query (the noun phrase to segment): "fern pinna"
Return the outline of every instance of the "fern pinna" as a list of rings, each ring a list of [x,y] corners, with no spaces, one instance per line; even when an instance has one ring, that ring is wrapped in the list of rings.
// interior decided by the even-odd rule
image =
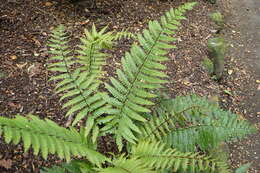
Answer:
[[[54,76],[49,80],[57,82],[56,93],[64,93],[60,100],[65,102],[63,108],[68,108],[67,116],[76,115],[72,124],[69,128],[64,128],[47,119],[43,120],[31,115],[26,117],[18,116],[13,119],[0,117],[0,131],[8,144],[12,141],[15,145],[23,141],[25,151],[32,147],[36,156],[40,153],[45,160],[49,154],[55,154],[68,162],[63,164],[42,170],[42,173],[128,173],[168,173],[177,172],[182,173],[190,172],[194,173],[205,172],[225,173],[229,172],[228,165],[214,156],[208,156],[208,150],[217,147],[221,142],[243,137],[255,131],[254,127],[250,125],[244,120],[239,120],[237,116],[228,112],[219,109],[216,105],[208,103],[205,99],[195,96],[178,97],[174,99],[160,99],[156,93],[167,81],[166,76],[162,71],[166,68],[162,63],[167,60],[168,51],[175,47],[170,43],[175,40],[172,36],[180,24],[180,20],[185,19],[183,15],[186,11],[191,9],[196,3],[187,3],[174,10],[172,9],[161,17],[160,21],[150,21],[147,28],[142,33],[135,36],[125,31],[114,34],[113,32],[105,32],[105,28],[98,32],[93,24],[91,31],[85,30],[85,35],[81,40],[81,44],[75,52],[71,51],[69,47],[68,37],[62,24],[52,32],[49,45],[51,48],[50,52],[53,56],[49,60],[48,69],[54,72]],[[122,69],[117,69],[117,78],[111,77],[110,83],[105,84],[108,93],[98,91],[101,84],[102,68],[108,56],[101,50],[111,48],[114,41],[123,37],[131,37],[137,39],[138,43],[134,43],[131,48],[122,59]],[[112,134],[121,153],[117,155],[111,154],[109,158],[96,151],[98,137]],[[72,127],[82,120],[86,120],[85,125],[79,129]],[[127,140],[124,146],[122,140]],[[158,99],[159,103],[154,104]],[[80,55],[75,57],[75,53]],[[69,162],[72,156],[73,160]]]

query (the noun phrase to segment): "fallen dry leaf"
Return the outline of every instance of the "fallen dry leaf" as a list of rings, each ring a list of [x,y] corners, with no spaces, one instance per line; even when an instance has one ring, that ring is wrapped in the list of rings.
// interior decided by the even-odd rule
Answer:
[[[16,64],[17,67],[21,69],[27,65],[27,61],[26,63],[20,64]]]
[[[231,75],[233,72],[233,70],[228,70],[228,74]]]
[[[10,159],[7,160],[3,159],[1,160],[0,161],[0,167],[4,167],[6,169],[10,169],[12,165],[12,160]]]
[[[184,79],[182,82],[183,84],[187,86],[191,86],[192,85],[188,79]]]
[[[40,47],[41,46],[41,42],[40,44],[39,40],[37,40],[34,36],[32,39],[37,46]]]
[[[46,6],[48,7],[54,5],[50,2],[46,2],[45,5]]]
[[[34,63],[36,64],[31,64],[33,65],[29,66],[27,70],[29,74],[29,77],[32,77],[33,76],[41,73],[41,64],[39,63]]]
[[[16,108],[20,108],[22,106],[20,104],[16,104],[12,102],[8,102],[8,106],[9,106],[16,109]]]
[[[16,55],[12,55],[9,57],[13,60],[16,60],[17,58],[17,56]]]

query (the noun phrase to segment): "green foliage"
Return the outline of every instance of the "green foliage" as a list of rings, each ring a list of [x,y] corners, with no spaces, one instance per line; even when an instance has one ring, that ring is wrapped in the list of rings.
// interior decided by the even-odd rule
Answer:
[[[228,144],[227,144],[223,142],[220,145],[215,147],[216,148],[208,149],[208,153],[211,157],[217,159],[215,160],[220,160],[227,163],[229,162],[229,154],[230,152]]]
[[[123,30],[119,32],[116,32],[113,36],[113,40],[128,39],[133,38],[131,39],[136,39],[136,37],[133,33],[129,32],[127,31],[129,30]]]
[[[44,121],[36,117],[31,115],[27,118],[17,115],[15,119],[0,117],[0,131],[3,135],[6,143],[12,142],[17,145],[22,139],[25,152],[30,148],[30,145],[34,150],[34,154],[38,155],[40,151],[43,158],[47,159],[47,154],[54,154],[58,155],[61,159],[65,158],[68,162],[71,158],[71,156],[82,156],[87,157],[89,161],[100,166],[103,162],[107,160],[106,157],[97,152],[91,148],[86,139],[82,134],[77,132],[77,130],[73,128],[67,129],[59,126],[52,121],[47,119]]]
[[[239,167],[235,172],[236,173],[246,173],[249,169],[251,165],[251,163],[246,163],[248,164],[245,164]]]
[[[215,12],[210,14],[210,17],[212,20],[213,21],[217,24],[215,25],[218,25],[221,29],[224,25],[224,19],[223,15],[219,12]]]
[[[143,141],[141,140],[138,145],[134,146],[132,150],[132,154],[143,162],[143,165],[150,167],[156,170],[161,171],[165,169],[170,169],[174,172],[181,170],[191,172],[195,172],[195,170],[217,172],[228,172],[228,166],[224,163],[214,160],[207,156],[200,155],[199,153],[193,153],[189,152],[183,153],[178,151],[178,150],[167,147],[166,148],[166,144],[160,142],[156,142],[148,140]]]
[[[168,76],[161,71],[167,68],[161,63],[168,59],[167,56],[168,50],[176,47],[169,44],[176,40],[172,36],[180,24],[179,20],[186,19],[183,15],[187,10],[191,9],[194,3],[188,3],[175,10],[171,9],[166,15],[161,17],[160,22],[156,21],[150,21],[148,25],[149,29],[145,29],[142,34],[138,34],[137,38],[138,38],[140,45],[136,44],[133,44],[129,53],[128,51],[122,59],[123,70],[118,69],[117,71],[118,79],[111,77],[111,84],[106,84],[107,89],[113,97],[106,100],[112,105],[113,105],[115,113],[111,115],[109,123],[108,122],[102,130],[111,131],[116,135],[116,141],[119,147],[122,148],[122,140],[123,138],[130,142],[135,143],[137,139],[136,137],[136,133],[141,133],[140,129],[137,124],[140,123],[146,122],[146,119],[141,114],[145,112],[150,112],[148,107],[154,104],[151,99],[157,96],[151,91],[161,88],[163,84],[167,82],[164,78]]]
[[[227,45],[224,39],[225,38],[220,37],[216,37],[208,40],[208,43],[209,55],[212,60],[214,68],[214,74],[216,75],[216,79],[218,80],[221,79],[224,70],[225,58],[225,54],[227,49]]]
[[[6,76],[5,71],[4,73],[1,69],[0,72],[0,79],[4,78]]]
[[[113,166],[110,167],[97,169],[99,173],[135,173],[139,172],[146,173],[153,173],[154,171],[145,165],[144,165],[142,161],[136,158],[128,158],[128,159],[123,155],[120,156],[112,161]]]
[[[202,64],[203,66],[207,71],[210,75],[213,74],[214,68],[213,63],[209,58],[205,57],[204,59],[203,57]]]
[[[207,99],[193,95],[191,96],[184,96],[173,99],[162,99],[159,104],[154,110],[155,110],[148,123],[145,123],[141,129],[142,133],[141,138],[151,138],[163,141],[169,146],[179,149],[181,151],[187,151],[192,152],[196,151],[198,146],[200,150],[206,151],[219,146],[221,142],[228,141],[244,137],[248,134],[255,132],[255,128],[250,125],[247,121],[241,120],[235,114],[222,110],[214,103],[210,103]]]
[[[97,32],[94,24],[91,31],[85,30],[85,35],[81,39],[81,43],[82,43],[77,51],[80,55],[76,58],[70,55],[70,52],[68,48],[68,42],[66,37],[66,33],[63,26],[57,27],[53,32],[49,46],[52,48],[50,52],[54,56],[50,58],[51,61],[48,66],[50,71],[61,72],[58,75],[51,77],[51,80],[59,81],[55,89],[57,93],[64,92],[64,93],[60,100],[68,100],[63,106],[63,108],[70,108],[65,116],[68,116],[77,112],[77,114],[72,124],[73,126],[86,117],[88,117],[86,124],[85,136],[92,132],[92,139],[95,143],[99,132],[99,126],[95,125],[94,120],[101,115],[109,112],[110,107],[103,98],[106,93],[96,92],[102,82],[99,77],[102,77],[102,67],[106,62],[107,54],[100,51],[103,49],[112,47],[112,41],[115,40],[126,37],[127,38],[133,36],[125,31],[120,32],[114,35],[112,32],[105,33],[106,27],[99,32]],[[80,64],[80,67],[72,70],[71,66],[76,64]]]
[[[41,173],[64,173],[68,172],[79,173],[124,173],[181,172],[209,172],[224,173],[229,172],[227,164],[216,157],[207,155],[209,151],[216,148],[221,142],[241,138],[250,133],[256,129],[244,120],[239,120],[237,116],[229,112],[222,110],[215,104],[209,102],[204,98],[194,96],[178,97],[174,99],[158,97],[158,89],[163,87],[167,76],[163,71],[166,67],[162,62],[166,61],[169,50],[175,47],[171,43],[176,40],[172,36],[179,26],[185,12],[193,7],[196,3],[187,3],[176,9],[172,9],[159,19],[161,21],[150,21],[146,30],[136,36],[124,31],[119,33],[107,32],[105,28],[98,32],[93,24],[91,31],[85,30],[84,37],[80,38],[81,44],[74,53],[69,46],[69,41],[64,26],[59,26],[53,31],[49,44],[51,57],[47,68],[55,74],[50,80],[57,83],[55,90],[57,94],[62,94],[61,99],[64,103],[63,107],[68,109],[66,116],[75,115],[72,125],[66,129],[47,119],[43,120],[31,115],[26,118],[18,115],[13,119],[0,117],[0,132],[4,135],[5,142],[17,144],[22,141],[26,152],[32,146],[35,156],[40,153],[45,160],[49,154],[55,154],[69,162],[50,168],[45,168]],[[110,56],[103,49],[111,49],[116,40],[130,37],[135,39],[139,43],[134,43],[122,59],[122,69],[117,69],[117,78],[111,77],[110,83],[104,83],[101,78],[103,73],[102,68],[106,62],[106,58]],[[108,158],[97,151],[98,137],[107,135],[112,134],[121,152],[118,156],[113,154]],[[77,124],[85,123],[79,130],[73,127]],[[123,147],[127,147],[128,151],[124,152]],[[80,159],[71,161],[71,157]]]
[[[54,166],[50,168],[44,168],[42,171],[41,169],[41,173],[87,173],[94,173],[93,165],[85,160],[73,160],[69,163],[63,163],[59,166]]]

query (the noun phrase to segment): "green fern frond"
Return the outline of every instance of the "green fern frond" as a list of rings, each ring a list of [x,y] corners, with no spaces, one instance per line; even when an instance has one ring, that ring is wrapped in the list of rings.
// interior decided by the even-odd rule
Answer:
[[[39,172],[42,173],[93,173],[97,172],[93,169],[93,165],[86,161],[82,160],[72,160],[71,162],[67,163],[62,163],[62,164],[58,166],[54,166],[50,168],[44,168]]]
[[[178,29],[179,20],[185,19],[183,15],[185,11],[190,10],[196,3],[188,3],[174,10],[172,9],[164,16],[160,19],[161,24],[157,21],[153,21],[149,22],[148,29],[144,30],[143,34],[138,34],[138,40],[141,45],[133,44],[129,52],[126,53],[124,58],[122,58],[122,62],[123,70],[117,70],[118,79],[111,78],[111,84],[105,84],[108,91],[113,95],[115,99],[109,99],[110,104],[113,105],[117,113],[114,116],[113,120],[107,124],[104,128],[109,130],[113,129],[116,135],[116,140],[119,148],[122,148],[122,138],[124,138],[130,142],[135,143],[136,137],[136,133],[142,133],[136,123],[136,121],[142,122],[146,121],[140,113],[151,111],[146,107],[148,107],[154,104],[149,100],[157,96],[151,91],[147,91],[150,89],[156,89],[161,88],[163,84],[167,82],[164,78],[168,76],[160,70],[166,69],[165,65],[160,64],[168,59],[166,56],[170,48],[171,49],[176,47],[169,43],[175,40],[171,35]]]
[[[91,149],[85,140],[83,136],[74,129],[67,129],[59,126],[52,121],[47,119],[44,121],[36,117],[31,115],[26,118],[18,115],[13,119],[6,118],[4,117],[0,117],[0,131],[3,135],[6,143],[10,143],[11,141],[15,144],[17,144],[22,140],[25,152],[32,146],[35,155],[38,155],[40,151],[42,156],[45,159],[47,159],[48,154],[57,154],[59,158],[63,159],[64,157],[68,162],[72,156],[82,156],[87,158],[91,162],[99,166],[108,159],[99,153]]]
[[[141,160],[134,158],[127,159],[124,155],[122,155],[118,158],[116,159],[112,162],[113,166],[105,168],[100,168],[96,170],[100,173],[155,173],[155,171],[152,171],[152,169],[146,167]]]
[[[67,51],[68,47],[64,37],[63,37],[66,33],[63,26],[59,26],[58,28],[54,30],[52,35],[53,39],[50,39],[51,44],[48,45],[52,47],[50,53],[59,55],[50,59],[56,61],[49,63],[49,67],[51,71],[61,72],[59,74],[50,78],[50,80],[59,80],[56,89],[56,93],[65,92],[60,100],[69,99],[63,106],[63,108],[70,108],[65,116],[76,114],[75,118],[72,124],[73,126],[79,122],[82,118],[89,117],[90,113],[92,118],[88,118],[86,123],[86,124],[90,124],[88,121],[91,121],[97,117],[103,114],[108,110],[110,106],[102,99],[104,93],[97,93],[97,91],[101,82],[99,79],[102,75],[101,67],[105,64],[105,58],[108,56],[100,51],[105,47],[110,47],[113,37],[109,34],[104,33],[106,28],[97,33],[95,26],[93,25],[91,32],[85,29],[85,37],[81,38],[82,45],[78,46],[81,48],[77,52],[81,55],[77,58],[72,58],[67,54],[63,54],[70,51]],[[76,63],[82,65],[74,70],[71,70],[71,65],[76,64]],[[89,127],[85,127],[87,128],[85,136],[94,131]],[[96,142],[97,135],[93,136],[93,142]],[[96,125],[95,133],[99,131]]]
[[[66,169],[63,167],[58,166],[54,166],[50,168],[44,168],[44,169],[39,172],[41,173],[67,173]]]
[[[198,169],[200,173],[202,171],[207,171],[219,173],[227,173],[229,172],[227,164],[213,159],[207,156],[203,155],[199,155],[199,153],[184,153],[180,152],[175,149],[168,148],[166,145],[160,142],[145,140],[147,141],[141,141],[136,145],[134,145],[131,152],[133,156],[137,159],[139,159],[144,166],[157,170],[169,169],[175,172],[180,170],[186,172],[190,172],[195,173]]]
[[[205,151],[208,149],[218,146],[220,142],[227,141],[244,137],[249,134],[254,133],[256,129],[245,120],[239,120],[238,116],[226,111],[223,111],[214,104],[207,101],[208,100],[194,95],[192,96],[177,97],[176,99],[166,99],[160,102],[161,107],[156,107],[156,115],[151,118],[149,122],[144,124],[141,128],[142,133],[141,138],[152,138],[163,141],[169,145],[182,151],[196,151],[196,146]]]

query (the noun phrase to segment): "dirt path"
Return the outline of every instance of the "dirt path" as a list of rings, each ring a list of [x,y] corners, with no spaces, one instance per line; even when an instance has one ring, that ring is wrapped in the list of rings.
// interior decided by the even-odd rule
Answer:
[[[237,26],[234,30],[240,34],[240,43],[242,46],[238,48],[236,46],[233,48],[234,56],[241,59],[250,70],[252,73],[252,81],[256,83],[245,87],[244,93],[248,95],[247,99],[243,101],[244,103],[243,107],[246,111],[247,109],[246,118],[259,127],[260,123],[260,63],[260,0],[231,0],[231,4],[234,8],[232,17],[229,17],[228,22]],[[243,163],[252,162],[252,167],[250,172],[255,173],[260,173],[260,133],[258,133],[249,137],[248,139],[244,140],[237,145],[232,146],[231,149],[232,161],[235,166]]]

